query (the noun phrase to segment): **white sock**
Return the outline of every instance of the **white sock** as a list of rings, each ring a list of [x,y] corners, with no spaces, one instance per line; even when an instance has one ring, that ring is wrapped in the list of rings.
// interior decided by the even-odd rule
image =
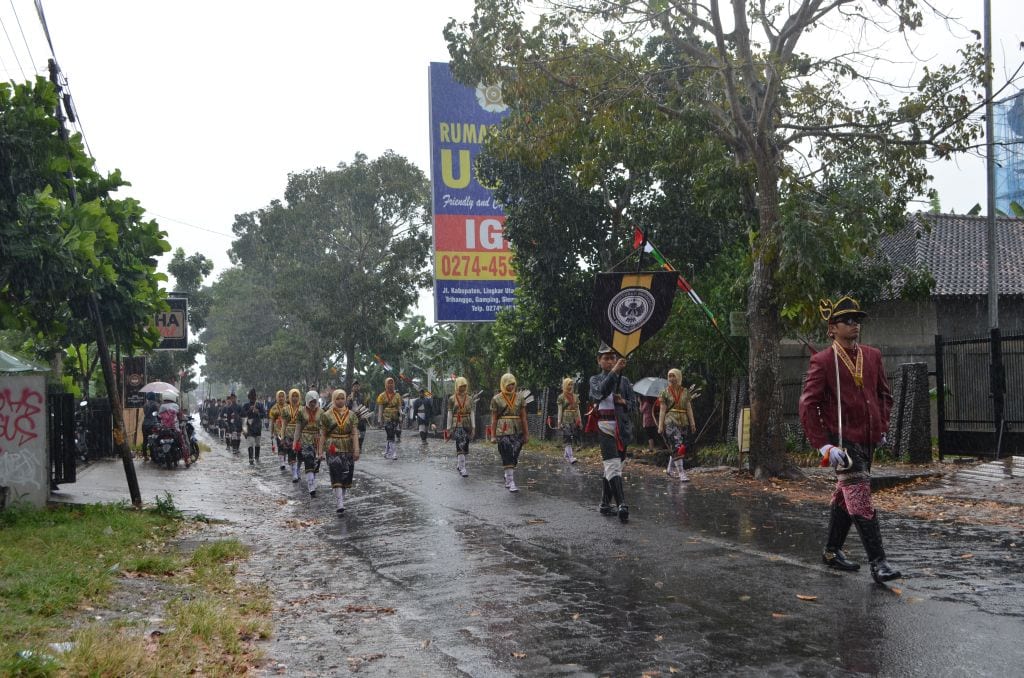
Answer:
[[[337,508],[344,508],[344,488],[334,488],[334,493],[336,497],[337,503]]]
[[[299,471],[299,464],[300,463],[296,462],[292,464],[292,469],[293,477],[294,479],[298,479],[300,474]]]
[[[673,465],[675,461],[674,457],[670,454],[669,456],[669,460],[667,468],[667,472],[671,472],[673,468]]]
[[[312,472],[307,472],[306,477],[308,488],[310,492],[314,491],[316,488],[316,475]]]
[[[677,460],[677,464],[678,470],[680,477],[686,477],[686,473],[684,467],[684,460],[681,458]]]

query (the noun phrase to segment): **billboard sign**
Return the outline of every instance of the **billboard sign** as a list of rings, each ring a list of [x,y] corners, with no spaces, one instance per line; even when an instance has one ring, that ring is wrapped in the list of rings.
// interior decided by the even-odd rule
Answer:
[[[187,297],[171,297],[166,300],[170,307],[170,311],[158,312],[155,316],[155,324],[161,336],[161,341],[156,350],[187,350],[188,342],[187,319]]]
[[[125,391],[124,405],[125,409],[141,409],[145,403],[145,394],[140,392],[139,388],[147,383],[146,372],[146,359],[143,355],[138,357],[128,357],[123,360],[124,387]]]
[[[492,322],[498,310],[514,306],[515,275],[511,265],[511,252],[503,234],[505,216],[502,207],[494,198],[493,191],[482,184],[477,177],[475,164],[487,137],[509,112],[502,100],[500,85],[468,87],[453,80],[448,64],[434,62],[429,68],[431,163],[434,239],[434,293],[436,322]]]

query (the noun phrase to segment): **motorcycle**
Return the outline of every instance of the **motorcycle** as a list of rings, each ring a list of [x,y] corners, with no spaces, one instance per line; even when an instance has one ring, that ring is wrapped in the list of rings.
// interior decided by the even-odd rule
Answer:
[[[182,452],[177,433],[174,429],[158,426],[150,435],[147,441],[151,462],[164,466],[168,469],[175,468],[183,458]]]
[[[186,432],[186,436],[190,449],[190,453],[191,461],[194,462],[198,459],[200,451],[197,437],[191,416],[189,416],[185,422]]]

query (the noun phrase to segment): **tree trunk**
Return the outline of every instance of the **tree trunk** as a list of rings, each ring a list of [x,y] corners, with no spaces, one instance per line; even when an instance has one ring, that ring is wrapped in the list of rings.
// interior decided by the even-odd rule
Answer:
[[[346,346],[344,351],[346,360],[345,379],[346,388],[351,390],[353,382],[354,374],[355,344],[351,342]]]
[[[757,200],[760,228],[756,242],[747,313],[749,329],[749,387],[751,407],[749,466],[757,479],[785,475],[787,463],[782,417],[782,394],[780,376],[780,343],[782,336],[782,325],[775,279],[778,263],[778,172],[774,163],[769,160],[759,159]]]

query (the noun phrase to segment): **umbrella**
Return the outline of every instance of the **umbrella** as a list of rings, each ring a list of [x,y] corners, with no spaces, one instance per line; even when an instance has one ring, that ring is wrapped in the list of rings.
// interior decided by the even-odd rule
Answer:
[[[633,391],[640,396],[655,397],[659,396],[668,386],[668,380],[658,377],[645,377],[633,384]]]
[[[142,393],[163,393],[170,392],[175,394],[179,394],[179,390],[171,384],[161,381],[155,381],[142,386],[138,390]]]

